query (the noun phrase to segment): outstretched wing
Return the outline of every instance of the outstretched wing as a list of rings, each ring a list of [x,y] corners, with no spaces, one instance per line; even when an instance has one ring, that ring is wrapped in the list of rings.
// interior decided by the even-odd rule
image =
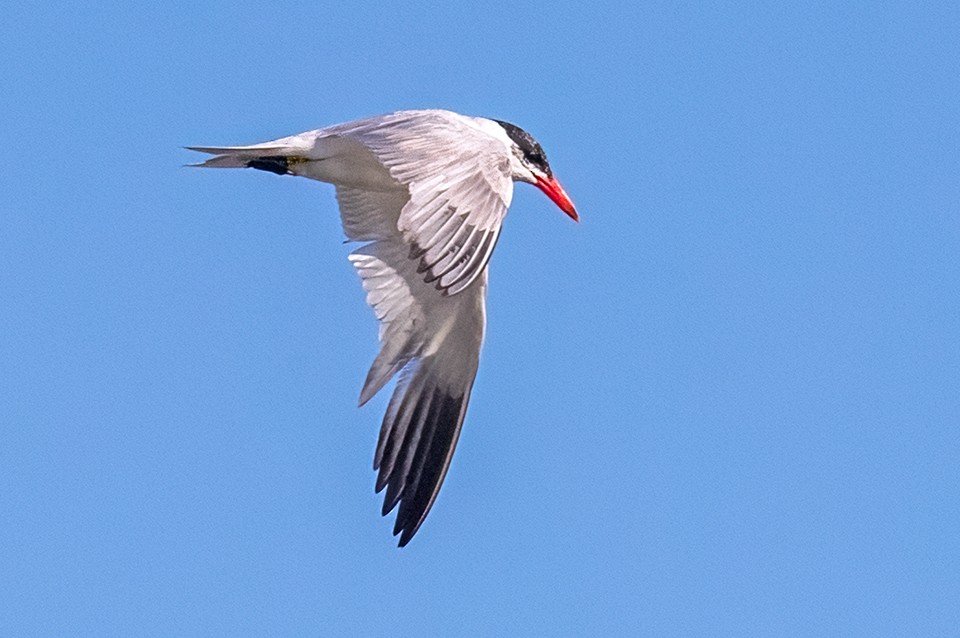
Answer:
[[[370,369],[360,397],[361,406],[378,392],[396,373],[402,371],[383,420],[373,468],[379,471],[376,487],[378,493],[385,488],[384,516],[400,504],[393,534],[400,534],[399,546],[405,546],[418,530],[434,502],[447,471],[462,426],[478,364],[485,322],[485,274],[458,295],[443,295],[418,272],[418,260],[410,258],[410,246],[395,224],[410,199],[404,191],[374,192],[339,186],[337,192],[345,232],[350,239],[371,241],[350,254],[367,294],[367,300],[380,322],[381,349]]]

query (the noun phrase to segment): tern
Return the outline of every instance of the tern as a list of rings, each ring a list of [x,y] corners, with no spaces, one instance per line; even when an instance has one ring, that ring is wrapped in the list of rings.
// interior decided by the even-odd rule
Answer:
[[[187,148],[215,156],[196,166],[219,168],[250,168],[334,184],[343,228],[348,240],[364,243],[349,255],[379,322],[380,348],[360,393],[359,404],[364,405],[395,376],[400,375],[382,423],[374,461],[377,494],[386,487],[382,510],[384,517],[399,504],[393,533],[403,548],[417,533],[436,499],[454,453],[475,378],[484,334],[487,267],[512,198],[514,181],[538,186],[568,217],[580,221],[574,204],[554,176],[542,147],[529,133],[511,123],[439,110],[411,110],[357,120],[249,146]]]

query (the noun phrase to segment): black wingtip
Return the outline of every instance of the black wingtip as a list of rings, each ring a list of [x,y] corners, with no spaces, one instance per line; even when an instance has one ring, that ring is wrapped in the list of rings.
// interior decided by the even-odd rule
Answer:
[[[401,499],[402,484],[401,486],[398,482],[387,483],[387,491],[381,509],[381,515],[386,516],[395,508]],[[398,533],[398,530],[394,530],[394,534]]]
[[[398,524],[395,528],[393,534],[395,536],[399,534],[398,547],[405,547],[413,538],[418,533],[423,521],[422,519],[414,525],[403,527]]]
[[[405,441],[406,446],[414,445],[416,450],[414,463],[410,466],[402,465],[389,477],[382,512],[386,514],[400,504],[393,530],[394,535],[400,535],[398,546],[403,547],[416,535],[432,506],[442,483],[457,439],[469,395],[451,395],[437,388],[432,401],[421,401],[416,407],[429,406],[428,416],[421,426],[422,430],[414,441]]]

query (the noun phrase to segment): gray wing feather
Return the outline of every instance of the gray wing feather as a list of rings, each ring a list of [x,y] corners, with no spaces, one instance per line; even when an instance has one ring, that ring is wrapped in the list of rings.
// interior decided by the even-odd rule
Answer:
[[[453,295],[465,289],[482,273],[491,256],[512,195],[512,182],[508,159],[501,144],[463,122],[438,113],[404,112],[372,120],[364,120],[325,130],[325,134],[338,135],[357,140],[373,153],[395,180],[408,188],[409,200],[402,208],[397,221],[397,227],[411,247],[410,255],[420,260],[418,270],[445,295]]]

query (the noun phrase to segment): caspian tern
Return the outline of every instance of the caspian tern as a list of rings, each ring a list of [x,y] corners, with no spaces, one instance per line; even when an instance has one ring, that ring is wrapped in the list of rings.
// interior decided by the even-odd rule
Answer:
[[[368,373],[358,403],[362,406],[399,372],[399,380],[384,417],[375,454],[376,492],[386,489],[382,512],[384,516],[400,503],[393,533],[403,548],[417,532],[434,502],[449,466],[459,435],[477,370],[485,328],[486,266],[495,247],[516,181],[534,184],[571,218],[580,221],[574,205],[554,176],[540,144],[527,132],[508,122],[467,116],[441,110],[415,110],[362,119],[249,146],[187,148],[216,156],[196,166],[223,168],[254,168],[282,175],[294,175],[334,184],[344,231],[349,240],[366,243],[350,254],[379,323],[380,350]]]

